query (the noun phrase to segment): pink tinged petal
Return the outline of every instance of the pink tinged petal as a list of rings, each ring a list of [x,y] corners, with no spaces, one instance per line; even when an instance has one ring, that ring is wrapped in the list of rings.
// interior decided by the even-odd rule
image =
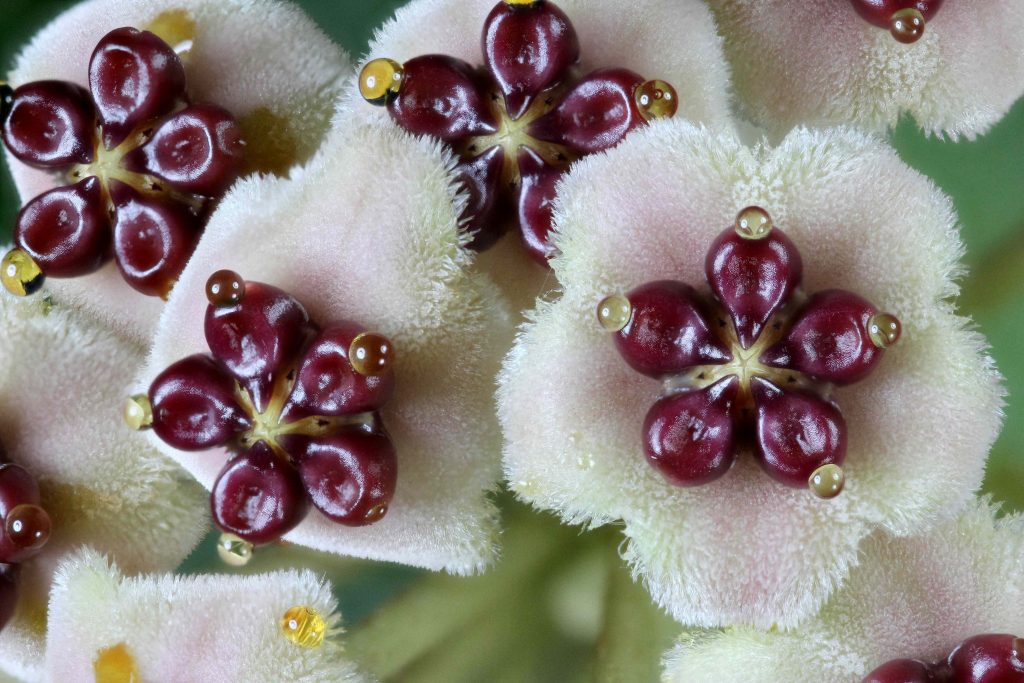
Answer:
[[[44,168],[58,168],[78,163],[90,163],[93,158],[92,138],[95,125],[95,112],[88,91],[74,83],[50,80],[27,83],[15,90],[9,114],[3,122],[3,140],[7,148],[15,157],[29,165]]]
[[[871,318],[877,313],[875,307],[858,295],[842,290],[827,290],[814,294],[799,313],[797,321],[784,339],[762,355],[763,363],[777,367],[792,368],[818,379],[840,385],[856,383],[869,375],[884,354],[884,350],[872,342],[869,332]]]
[[[166,297],[186,264],[200,237],[203,216],[187,206],[170,199],[142,193],[116,179],[110,182],[110,194],[115,206],[113,241],[115,261],[125,281],[138,291],[150,296]]]
[[[528,108],[537,95],[566,77],[571,66],[578,61],[580,54],[579,40],[568,16],[553,3],[543,0],[530,6],[511,6],[503,1],[496,4],[484,23],[483,46],[485,64],[505,97],[506,108],[513,119],[519,118]]]
[[[468,201],[462,215],[462,230],[473,237],[467,246],[472,249],[482,251],[495,244],[506,231],[509,223],[505,214],[507,204],[501,191],[502,173],[505,162],[505,150],[498,145],[469,160],[460,160],[455,167],[455,177],[462,185],[468,196]]]
[[[167,113],[185,96],[186,77],[184,67],[174,50],[154,34],[131,27],[114,29],[103,37],[96,46],[89,64],[89,85],[103,128],[103,141],[107,149],[112,149],[122,142],[133,129],[149,120]]]
[[[651,407],[644,421],[644,446],[648,461],[671,483],[678,486],[696,486],[708,483],[724,475],[732,466],[736,459],[736,436],[731,411],[739,386],[735,377],[729,377],[703,389],[686,391],[660,399]]]
[[[170,366],[153,381],[148,393],[152,408],[153,429],[159,438],[177,448],[188,451],[206,449],[225,444],[231,438],[251,426],[249,418],[239,405],[235,391],[235,381],[207,354],[195,354],[179,361]]]
[[[205,318],[205,336],[211,352],[250,393],[257,410],[262,412],[266,407],[274,380],[296,354],[313,331],[306,308],[293,297],[281,289],[257,282],[246,282],[245,306],[207,307]]]
[[[643,82],[643,78],[634,72],[624,69],[602,69],[586,75],[567,92],[554,109],[530,125],[529,132],[532,137],[564,145],[581,154],[589,154],[605,150],[619,143],[626,134],[645,122],[637,107],[634,95],[635,88]]]
[[[759,239],[748,239],[740,236],[734,228],[728,228],[719,235],[708,250],[706,260],[706,276],[716,296],[722,303],[733,319],[740,342],[746,348],[753,344],[768,320],[785,303],[801,281],[803,270],[801,256],[795,245],[781,230],[773,229],[766,237]]]
[[[111,241],[110,218],[105,206],[101,185],[96,177],[91,176],[75,184],[56,188],[33,199],[19,212],[15,226],[15,240],[18,246],[29,254],[41,267],[48,277],[75,277],[93,272],[100,268],[111,257]]]
[[[241,130],[237,122],[229,112],[217,106],[200,104],[191,106],[169,117],[157,130],[146,144],[125,156],[124,163],[132,171],[151,174],[170,183],[178,190],[206,196],[218,196],[228,189],[238,175],[244,151]]]
[[[664,280],[647,283],[626,294],[633,310],[626,326],[614,335],[615,343],[624,360],[636,371],[655,378],[683,371],[696,365],[725,363],[731,357],[728,350],[711,330],[708,323],[709,317],[694,288],[680,282]]]
[[[298,472],[287,459],[276,453],[263,441],[257,441],[250,449],[235,456],[227,464],[215,482],[210,497],[211,510],[218,527],[255,544],[276,541],[299,524],[308,512],[308,499]]]
[[[756,406],[756,455],[761,465],[770,476],[778,481],[793,487],[806,487],[810,476],[817,468],[827,464],[842,464],[846,454],[847,432],[845,420],[835,405],[809,392],[779,388],[770,382],[755,376],[751,381],[751,388]]]
[[[518,162],[521,180],[521,185],[518,196],[518,209],[522,240],[529,254],[534,260],[543,265],[557,253],[550,239],[550,234],[552,227],[552,216],[557,184],[562,175],[563,171],[549,164],[531,148],[523,146],[518,150]]]
[[[18,579],[20,572],[20,564],[0,564],[0,629],[6,626],[13,616],[18,603]]]
[[[348,526],[361,526],[378,522],[384,516],[395,493],[398,473],[398,459],[390,438],[385,434],[355,429],[327,437],[287,437],[285,447],[296,461],[303,484],[313,505],[332,521]]]
[[[337,416],[373,411],[381,407],[392,397],[395,387],[394,373],[390,370],[380,374],[363,375],[353,369],[348,356],[351,343],[365,328],[353,322],[336,322],[326,326],[312,342],[301,361],[292,391],[282,412],[282,420],[288,422],[314,415]]]
[[[411,133],[429,135],[451,142],[472,136],[483,136],[497,132],[496,124],[488,105],[488,96],[483,87],[479,76],[470,64],[445,55],[426,55],[409,60],[403,66],[404,75],[400,92],[388,105],[389,112],[400,125]]]

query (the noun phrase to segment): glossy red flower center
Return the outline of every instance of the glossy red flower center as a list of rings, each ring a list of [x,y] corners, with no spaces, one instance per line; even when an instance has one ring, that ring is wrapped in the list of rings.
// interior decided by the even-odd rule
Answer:
[[[898,659],[887,662],[873,671],[864,679],[863,683],[1021,683],[1024,679],[1024,638],[1018,638],[1008,634],[984,634],[969,638],[957,645],[944,661],[933,663],[912,659]]]

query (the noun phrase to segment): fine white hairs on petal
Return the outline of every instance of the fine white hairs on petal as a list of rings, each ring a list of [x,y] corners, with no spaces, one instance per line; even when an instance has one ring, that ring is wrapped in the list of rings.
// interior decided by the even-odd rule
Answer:
[[[396,394],[381,413],[398,452],[397,492],[383,521],[355,529],[332,523],[315,511],[286,539],[326,551],[466,573],[481,569],[493,558],[496,529],[495,511],[487,496],[500,474],[500,439],[493,407],[493,384],[501,354],[511,341],[511,318],[488,282],[466,273],[472,255],[462,245],[456,222],[461,206],[450,177],[451,160],[436,142],[411,137],[391,126],[339,126],[310,166],[291,179],[266,178],[243,181],[224,199],[166,307],[143,380],[147,384],[168,365],[189,354],[209,351],[204,335],[205,282],[212,273],[224,267],[288,291],[306,306],[315,322],[351,318],[388,336],[396,347]],[[160,445],[209,488],[226,460],[226,452],[185,453]]]
[[[277,143],[284,149],[293,149],[298,161],[304,161],[316,151],[329,127],[333,102],[351,68],[350,60],[300,9],[290,3],[265,0],[88,0],[71,8],[46,27],[23,49],[8,79],[15,87],[34,80],[59,79],[87,85],[88,63],[97,42],[110,30],[125,26],[144,28],[166,11],[185,11],[195,21],[195,34],[185,59],[190,99],[195,102],[210,102],[226,108],[242,121],[248,115],[270,114],[263,126],[277,136],[288,136]],[[130,339],[149,341],[163,302],[157,298],[141,296],[126,284],[112,262],[93,275],[79,278],[48,280],[46,286],[59,300],[82,309]],[[6,155],[23,203],[61,183],[53,174],[31,168]]]
[[[134,374],[144,361],[143,350],[74,313],[57,307],[45,314],[43,300],[22,300],[1,296],[0,309],[0,437],[11,460],[29,470],[40,484],[44,506],[53,520],[52,536],[40,555],[21,566],[19,606],[14,618],[0,633],[0,668],[29,679],[38,678],[46,621],[46,601],[55,565],[73,548],[87,543],[114,557],[128,572],[166,570],[176,567],[204,535],[208,517],[202,492],[173,464],[147,443],[147,439],[125,427],[119,411]]]
[[[1019,570],[1024,559],[1024,519],[1019,515],[994,520],[995,509],[987,502],[975,503],[958,519],[944,523],[927,534],[900,539],[878,532],[864,542],[858,566],[853,569],[848,580],[817,616],[794,631],[765,633],[743,628],[685,636],[668,655],[663,680],[667,683],[774,683],[782,680],[793,683],[859,683],[867,673],[886,662],[900,657],[940,662],[961,640],[984,633],[1024,634],[1024,577]]]
[[[227,683],[329,682],[358,683],[371,680],[345,658],[340,640],[340,617],[329,585],[309,571],[285,571],[249,576],[215,575],[181,576],[124,576],[115,565],[89,548],[74,555],[59,567],[51,600],[46,667],[47,680],[62,683],[93,683],[98,660],[102,666],[103,653],[113,650],[131,657],[140,681],[216,681]],[[325,621],[326,636],[320,647],[303,647],[290,641],[282,629],[282,618],[294,606],[312,607]]]
[[[944,3],[927,26],[921,41],[910,45],[900,44],[886,30],[870,24],[858,15],[851,1],[809,2],[801,0],[711,0],[733,71],[734,84],[743,113],[779,136],[796,125],[854,125],[878,132],[894,125],[903,112],[910,113],[927,133],[972,138],[996,124],[1024,92],[1024,51],[1015,48],[1024,29],[1024,3],[1014,0]]]
[[[985,457],[1001,422],[1002,390],[982,340],[950,309],[961,250],[950,201],[879,140],[849,130],[795,131],[777,147],[745,148],[730,136],[711,133],[679,120],[651,125],[606,154],[584,159],[563,185],[556,214],[561,255],[553,264],[565,293],[556,303],[539,305],[506,359],[499,382],[499,414],[505,434],[505,471],[514,491],[535,505],[558,511],[566,520],[597,524],[622,519],[629,542],[623,552],[659,603],[681,622],[704,627],[736,623],[790,626],[816,611],[855,562],[858,542],[879,525],[899,534],[920,530],[961,507],[981,482]],[[603,297],[658,279],[682,280],[710,294],[704,276],[705,251],[742,206],[763,205],[802,252],[806,292],[838,287],[855,291],[902,320],[905,334],[866,381],[834,391],[849,428],[846,491],[831,502],[772,482],[745,452],[731,471],[712,484],[693,488],[672,487],[645,461],[641,432],[644,416],[661,391],[660,383],[630,370],[594,317],[597,304]]]

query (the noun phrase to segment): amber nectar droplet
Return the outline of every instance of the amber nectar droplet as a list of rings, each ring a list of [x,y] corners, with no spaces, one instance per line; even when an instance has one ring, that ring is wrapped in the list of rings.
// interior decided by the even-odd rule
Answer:
[[[869,319],[867,326],[869,336],[872,342],[876,347],[884,349],[896,344],[900,339],[902,330],[900,321],[893,315],[886,313],[879,313]]]
[[[241,302],[245,294],[245,280],[237,273],[230,270],[219,270],[211,275],[206,284],[206,295],[210,304],[219,308],[231,307]]]
[[[1012,642],[1012,652],[1015,657],[1020,661],[1024,662],[1024,637],[1017,637]]]
[[[100,650],[93,664],[96,683],[141,683],[142,679],[135,659],[128,650],[126,644],[122,643]]]
[[[151,427],[153,421],[152,408],[149,398],[144,394],[136,394],[126,400],[123,409],[123,417],[127,425],[132,429],[138,431]]]
[[[638,85],[634,91],[634,99],[643,118],[647,121],[674,116],[678,109],[678,96],[673,86],[667,82],[660,80],[651,80]]]
[[[349,347],[348,358],[353,368],[360,374],[366,376],[382,374],[392,367],[394,359],[394,349],[392,343],[382,335],[368,332],[360,334],[354,338]]]
[[[20,504],[10,510],[5,519],[5,530],[8,537],[14,544],[23,549],[30,549],[35,550],[43,547],[49,539],[51,531],[51,521],[49,515],[42,507],[32,504]]]
[[[925,19],[922,13],[916,8],[905,8],[894,13],[890,20],[890,33],[900,43],[909,44],[917,42],[924,35],[925,25]]]
[[[817,496],[824,499],[830,499],[839,495],[843,490],[845,483],[845,474],[840,466],[833,464],[826,464],[816,469],[809,478],[808,482],[810,490]]]
[[[222,533],[219,538],[217,544],[218,555],[223,562],[229,566],[240,567],[247,565],[252,558],[254,549],[253,544],[233,534],[227,533]]]
[[[40,267],[29,255],[20,249],[13,249],[6,254],[0,264],[0,279],[9,293],[22,297],[28,296],[38,291],[43,285],[45,277]]]
[[[741,210],[737,215],[735,222],[735,229],[738,235],[746,239],[759,240],[767,236],[773,228],[773,222],[767,211],[757,206],[750,206]]]
[[[362,70],[359,79],[359,87],[360,93],[367,102],[377,105],[385,105],[399,93],[404,77],[404,70],[401,64],[388,58],[378,58],[367,63]]]
[[[599,304],[597,310],[597,317],[603,328],[610,332],[617,332],[623,329],[629,322],[632,312],[631,302],[624,296],[616,294],[605,298]]]
[[[289,609],[281,619],[281,628],[286,637],[295,644],[307,648],[315,648],[320,646],[323,642],[326,630],[326,622],[316,609],[305,606],[296,606]]]

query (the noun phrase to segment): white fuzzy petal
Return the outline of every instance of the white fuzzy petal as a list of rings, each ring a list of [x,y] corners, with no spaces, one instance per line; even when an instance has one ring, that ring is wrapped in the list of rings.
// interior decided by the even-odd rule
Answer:
[[[858,683],[869,671],[894,658],[914,658],[932,662],[942,659],[962,640],[983,633],[1024,633],[1024,581],[1020,569],[1024,559],[1024,520],[1018,515],[996,521],[987,502],[972,506],[961,518],[943,523],[929,534],[899,539],[878,532],[864,543],[859,561],[843,588],[834,595],[818,616],[795,631],[762,633],[743,628],[685,639],[668,655],[663,681],[694,683],[772,683],[783,680],[795,683]]]
[[[341,127],[309,168],[292,180],[269,178],[242,182],[225,199],[167,305],[144,378],[147,383],[167,365],[191,353],[208,351],[203,332],[206,279],[216,270],[229,267],[248,279],[280,286],[306,305],[314,320],[355,319],[392,338],[397,348],[396,394],[383,411],[384,421],[396,445],[399,465],[397,492],[385,519],[367,527],[349,528],[330,522],[315,512],[286,539],[323,550],[465,573],[481,568],[492,558],[495,529],[494,508],[485,495],[499,475],[499,437],[493,409],[493,381],[500,356],[512,338],[508,314],[489,283],[466,272],[471,254],[459,245],[456,217],[461,209],[448,175],[450,161],[435,142],[415,139],[389,126]],[[164,445],[164,449],[209,488],[225,461],[225,453],[181,453]]]
[[[892,38],[888,31],[869,24],[858,15],[848,0],[814,4],[801,0],[711,0],[734,74],[736,92],[746,115],[779,135],[796,125],[854,124],[877,132],[894,125],[901,114],[908,111],[928,133],[971,138],[982,133],[1004,116],[1014,101],[1024,93],[1024,52],[1017,43],[1024,28],[1024,4],[1016,0],[944,3],[917,44],[903,45]]]
[[[125,577],[115,565],[89,549],[69,559],[59,568],[50,604],[51,616],[45,676],[54,683],[93,683],[95,663],[103,650],[121,645],[134,660],[141,681],[217,681],[223,683],[335,682],[356,683],[371,680],[346,659],[339,639],[340,617],[329,585],[309,571],[291,571],[249,576],[208,575],[188,576],[165,575]],[[293,606],[313,607],[326,621],[329,630],[321,647],[305,648],[292,643],[282,632],[281,618]]]
[[[41,484],[44,506],[54,520],[53,535],[42,553],[21,568],[21,599],[15,619],[0,633],[0,668],[33,679],[41,663],[46,600],[55,566],[71,549],[86,543],[112,555],[128,572],[166,570],[178,566],[206,531],[208,514],[200,490],[142,437],[125,427],[119,411],[127,390],[144,357],[141,349],[71,312],[56,309],[42,316],[40,300],[25,301],[0,296],[0,436],[12,460],[30,470]]]
[[[318,147],[328,127],[334,101],[350,68],[350,60],[297,6],[276,0],[87,0],[64,13],[42,30],[20,54],[8,78],[14,87],[33,80],[60,79],[87,85],[88,63],[97,41],[112,29],[124,26],[145,27],[165,10],[187,10],[196,21],[196,34],[186,60],[189,93],[194,102],[212,102],[228,109],[239,119],[262,108],[287,121],[298,162],[308,158]],[[141,296],[125,284],[112,262],[90,277],[48,280],[47,287],[58,299],[80,308],[133,340],[149,341],[163,302],[156,298]],[[7,154],[13,177],[23,202],[63,182],[47,172],[31,169]]]
[[[983,343],[949,308],[960,249],[949,200],[878,140],[847,131],[794,132],[777,148],[746,149],[731,139],[675,121],[638,133],[610,153],[585,160],[563,185],[557,219],[562,256],[553,264],[565,293],[557,303],[540,305],[506,360],[500,381],[499,413],[505,433],[505,470],[513,488],[524,498],[574,521],[624,521],[630,542],[625,553],[660,603],[682,622],[705,626],[739,623],[791,625],[817,610],[855,561],[858,542],[878,525],[902,534],[921,529],[959,508],[980,483],[985,456],[999,429],[1002,391]],[[596,304],[605,296],[657,279],[679,279],[706,290],[703,256],[714,237],[731,223],[738,208],[751,204],[763,205],[802,251],[806,291],[838,287],[858,292],[904,321],[904,336],[868,380],[834,393],[849,425],[846,491],[829,502],[770,481],[747,454],[729,474],[712,484],[690,489],[672,487],[645,462],[640,431],[646,412],[661,391],[661,384],[629,369],[595,319]]]

